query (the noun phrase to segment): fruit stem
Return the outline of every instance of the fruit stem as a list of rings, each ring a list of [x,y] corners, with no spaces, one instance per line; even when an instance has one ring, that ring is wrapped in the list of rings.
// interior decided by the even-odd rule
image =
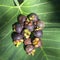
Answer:
[[[23,5],[19,5],[18,1],[16,0],[14,0],[14,1],[18,8],[21,14],[23,14],[21,7]]]

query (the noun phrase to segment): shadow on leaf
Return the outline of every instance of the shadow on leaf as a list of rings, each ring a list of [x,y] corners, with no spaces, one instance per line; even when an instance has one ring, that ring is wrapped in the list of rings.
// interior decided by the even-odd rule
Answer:
[[[25,1],[23,0],[17,0],[19,4],[19,5],[23,3]],[[13,1],[15,6],[17,6],[14,0]]]
[[[55,12],[54,12],[50,18],[50,22],[55,23],[60,23],[60,6],[59,8],[60,4],[60,0],[53,0],[51,1],[49,0],[51,3],[53,7]]]

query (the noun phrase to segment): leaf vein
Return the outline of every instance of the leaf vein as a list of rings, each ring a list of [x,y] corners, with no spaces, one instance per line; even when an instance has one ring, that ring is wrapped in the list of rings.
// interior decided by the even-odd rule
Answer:
[[[39,15],[44,14],[52,14],[50,13],[60,12],[58,11],[54,11],[50,12],[45,12],[41,13],[35,12]],[[30,14],[28,13],[24,11],[22,11],[26,14]]]
[[[4,5],[0,5],[0,7],[4,7],[11,8],[19,8],[16,6],[10,6]]]
[[[41,50],[46,58],[46,60],[48,60],[47,54],[46,53],[43,48],[42,46],[41,49]]]
[[[60,48],[50,47],[42,47],[45,48],[55,49],[59,49],[60,51]]]
[[[37,4],[30,6],[32,5],[28,6],[21,6],[24,7],[35,7],[46,4],[49,2],[45,2],[43,3]]]
[[[10,34],[12,30],[9,30],[11,31],[7,33],[4,37],[4,38],[0,39],[2,40],[6,37]],[[9,21],[13,19],[16,15],[16,14],[9,20]],[[17,13],[18,13],[18,12],[17,11]],[[9,22],[8,21],[8,23],[9,23]]]
[[[10,7],[6,12],[2,13],[2,16],[1,14],[0,18],[12,9]]]

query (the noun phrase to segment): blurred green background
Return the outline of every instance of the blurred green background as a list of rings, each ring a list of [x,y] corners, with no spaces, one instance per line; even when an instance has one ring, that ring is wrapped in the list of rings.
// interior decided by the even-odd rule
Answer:
[[[60,0],[23,0],[25,1],[19,0],[21,1],[19,4],[19,1],[17,0],[12,1],[14,0],[0,0],[0,60],[60,60]],[[43,45],[42,44],[42,49],[40,48],[36,49],[36,52],[34,56],[28,56],[24,50],[23,48],[23,44],[21,45],[17,48],[15,47],[13,43],[11,38],[12,28],[12,24],[16,22],[17,20],[17,16],[21,13],[25,15],[30,14],[28,13],[33,13],[31,12],[38,14],[39,18],[43,21],[45,22],[45,27],[43,31],[42,43]],[[22,5],[21,2],[22,2],[23,2]]]

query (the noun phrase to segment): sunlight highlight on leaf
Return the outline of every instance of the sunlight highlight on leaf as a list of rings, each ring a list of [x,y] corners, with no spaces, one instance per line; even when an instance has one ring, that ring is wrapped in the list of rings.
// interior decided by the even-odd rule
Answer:
[[[45,4],[49,3],[47,2],[43,3],[37,4],[30,6],[21,6],[24,7],[35,7]]]
[[[0,7],[4,7],[9,8],[7,7],[12,8],[18,8],[15,6],[10,6],[4,5],[0,5]]]

